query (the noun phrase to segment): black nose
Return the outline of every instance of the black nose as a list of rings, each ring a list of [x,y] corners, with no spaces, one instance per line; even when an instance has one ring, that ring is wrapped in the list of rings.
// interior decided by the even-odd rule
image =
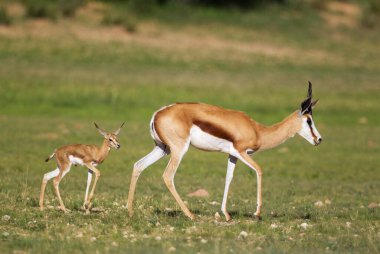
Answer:
[[[318,143],[321,143],[322,142],[322,138],[318,138]]]
[[[117,146],[118,150],[121,146],[119,143]]]

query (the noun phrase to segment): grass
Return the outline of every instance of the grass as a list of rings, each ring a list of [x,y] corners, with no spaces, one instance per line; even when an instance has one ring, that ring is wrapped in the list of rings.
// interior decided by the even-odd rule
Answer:
[[[234,13],[221,21],[222,14],[209,10],[194,12],[198,22],[194,24],[192,17],[175,25],[168,24],[159,13],[140,20],[138,32],[132,34],[80,23],[82,13],[74,20],[60,20],[54,23],[29,21],[0,30],[0,151],[0,216],[9,215],[10,219],[0,221],[1,252],[56,253],[78,252],[133,253],[146,252],[165,253],[174,248],[179,252],[252,253],[316,253],[327,252],[378,253],[380,249],[380,208],[367,208],[370,203],[380,203],[379,159],[380,133],[379,121],[380,69],[379,34],[374,30],[327,26],[319,15],[313,12],[290,14],[275,8],[264,12]],[[253,156],[263,168],[263,221],[257,223],[252,217],[255,207],[256,183],[254,173],[239,162],[230,189],[228,208],[234,219],[233,223],[216,222],[214,217],[222,198],[227,157],[223,154],[202,152],[192,149],[187,153],[175,177],[176,189],[198,216],[194,222],[185,218],[161,178],[168,158],[159,161],[141,175],[137,188],[134,217],[129,219],[125,207],[133,163],[150,151],[153,147],[148,124],[152,113],[160,107],[178,101],[200,101],[244,111],[260,122],[270,124],[277,122],[297,108],[305,95],[307,80],[314,82],[315,96],[321,99],[314,113],[315,122],[325,142],[316,149],[297,136],[276,149]],[[61,193],[66,206],[74,211],[66,215],[51,208],[42,213],[38,209],[38,195],[43,174],[55,167],[53,162],[46,164],[43,160],[59,145],[74,143],[101,143],[101,138],[91,123],[96,120],[105,130],[116,128],[123,120],[127,121],[120,135],[121,151],[111,151],[110,157],[99,167],[102,173],[95,195],[95,206],[104,208],[104,212],[86,215],[79,210],[84,194],[86,172],[85,168],[74,167],[61,183]],[[199,188],[206,188],[211,196],[204,198],[189,198],[186,194]],[[47,205],[58,205],[50,182],[46,194]],[[238,238],[241,231],[246,231],[249,235],[243,239]],[[324,205],[320,208],[313,204],[321,200]],[[299,227],[303,222],[311,226],[306,229]],[[93,31],[103,36],[90,37]]]

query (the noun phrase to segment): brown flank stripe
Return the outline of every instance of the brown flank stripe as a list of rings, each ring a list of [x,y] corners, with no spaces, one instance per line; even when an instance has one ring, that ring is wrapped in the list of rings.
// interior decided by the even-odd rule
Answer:
[[[192,123],[197,126],[203,131],[213,136],[233,142],[233,140],[234,140],[232,135],[224,130],[218,126],[214,124],[204,121],[200,120],[196,120]]]

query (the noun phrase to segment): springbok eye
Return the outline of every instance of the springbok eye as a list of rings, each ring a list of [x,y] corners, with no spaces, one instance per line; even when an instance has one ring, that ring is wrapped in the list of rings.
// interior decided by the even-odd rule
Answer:
[[[108,140],[112,142],[112,139],[110,139]]]
[[[312,123],[310,118],[307,118],[307,124],[309,125],[313,124]]]

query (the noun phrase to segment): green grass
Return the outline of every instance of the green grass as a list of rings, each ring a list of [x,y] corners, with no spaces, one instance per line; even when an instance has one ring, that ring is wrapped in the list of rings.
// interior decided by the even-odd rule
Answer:
[[[323,252],[358,253],[378,253],[380,249],[380,208],[367,208],[370,203],[380,203],[380,172],[379,168],[380,136],[379,104],[380,88],[380,35],[374,30],[368,30],[328,27],[315,12],[292,15],[275,8],[264,12],[234,13],[222,22],[220,14],[198,13],[198,24],[191,18],[175,25],[168,24],[159,14],[140,20],[138,32],[130,36],[139,40],[118,40],[110,41],[78,39],[73,33],[59,33],[67,25],[79,25],[72,21],[57,21],[47,37],[26,34],[17,36],[0,33],[0,216],[9,215],[10,221],[0,220],[1,253],[23,251],[33,253],[99,252],[104,253],[167,253],[172,246],[178,252],[253,253],[319,253]],[[305,96],[308,79],[313,82],[315,96],[321,99],[313,116],[324,141],[317,149],[298,136],[276,149],[256,154],[254,158],[263,167],[263,221],[257,223],[252,217],[255,208],[256,182],[254,173],[239,162],[230,189],[228,208],[235,220],[231,223],[215,222],[214,215],[220,207],[211,203],[222,199],[227,158],[225,154],[207,153],[192,149],[187,153],[176,175],[175,181],[178,192],[198,216],[194,222],[186,218],[163,183],[162,176],[168,158],[163,159],[143,172],[137,186],[134,217],[129,219],[125,208],[133,164],[153,148],[148,125],[152,113],[160,107],[178,101],[200,101],[244,111],[260,122],[271,125],[294,111]],[[59,186],[64,202],[73,212],[66,214],[50,209],[42,213],[38,209],[38,195],[43,174],[55,168],[54,162],[45,163],[44,159],[58,146],[73,143],[101,143],[102,138],[91,124],[96,120],[101,127],[112,130],[127,121],[120,135],[121,150],[114,151],[100,168],[102,175],[95,194],[95,206],[104,208],[105,212],[86,215],[80,211],[86,180],[86,169],[74,166]],[[248,43],[271,46],[275,50],[286,49],[283,56],[245,48]],[[204,187],[211,195],[206,198],[189,198],[186,194]],[[58,205],[50,182],[46,192],[46,201],[53,206]],[[330,199],[332,203],[319,208],[313,203]],[[246,239],[237,239],[241,231],[249,232]],[[305,222],[312,226],[305,230],[299,226]],[[14,30],[25,25],[15,24]]]

